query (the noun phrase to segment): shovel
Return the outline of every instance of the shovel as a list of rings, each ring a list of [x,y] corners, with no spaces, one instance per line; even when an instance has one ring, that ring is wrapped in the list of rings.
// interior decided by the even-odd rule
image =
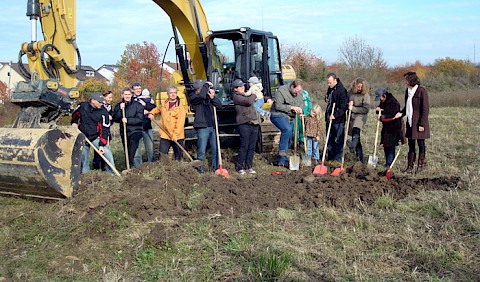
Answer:
[[[105,162],[112,170],[117,176],[121,176],[121,175],[112,163],[110,163],[104,155],[100,153],[99,149],[97,149],[93,143],[87,138],[84,139],[89,143],[89,144],[95,151]]]
[[[126,123],[124,122],[123,121],[124,140],[125,154],[126,160],[126,164],[127,170],[130,170],[129,156],[128,154],[127,137]],[[125,118],[125,108],[122,108],[122,117]]]
[[[346,143],[348,136],[348,131],[350,120],[351,114],[351,110],[348,111],[346,127],[345,129],[344,140],[342,155],[341,167],[335,169],[331,174],[333,176],[341,176],[339,175],[343,172],[345,172],[344,164],[345,150]]]
[[[303,134],[304,153],[302,160],[302,165],[305,166],[311,166],[311,159],[309,156],[308,158],[307,151],[306,134],[305,127],[305,116],[303,115],[301,115],[302,126]]]
[[[229,173],[227,170],[222,168],[222,164],[221,149],[219,136],[218,125],[217,115],[216,111],[216,107],[213,107],[214,111],[215,126],[216,132],[217,143],[218,153],[219,163],[219,167],[215,172],[216,175],[221,175],[228,179],[230,178]]]
[[[323,175],[327,173],[328,169],[324,164],[326,153],[329,137],[331,129],[332,121],[330,118],[326,137],[325,139],[325,143],[323,152],[322,161],[320,165],[315,166],[314,171],[313,169],[313,174],[319,174]],[[333,103],[331,115],[333,115],[335,108],[335,103]]]
[[[300,160],[300,158],[297,153],[297,149],[298,129],[298,123],[297,119],[298,115],[296,113],[294,124],[294,152],[293,156],[290,156],[289,159],[289,169],[292,170],[299,170]]]
[[[194,167],[199,167],[203,165],[203,162],[200,160],[194,160],[188,152],[180,143],[173,139],[171,134],[163,128],[162,128],[158,122],[153,119],[153,122],[158,126],[160,130],[164,132],[177,146],[178,147],[183,151],[190,161],[190,165],[191,165]]]
[[[392,162],[392,163],[386,172],[386,179],[389,180],[390,180],[391,176],[391,172],[392,168],[398,157],[400,153],[401,147],[400,147],[393,161]]]
[[[376,155],[378,139],[379,127],[380,123],[381,109],[378,114],[377,121],[376,133],[375,137],[374,150],[373,156],[369,155],[368,164],[368,166],[373,167],[371,168],[375,169],[377,164],[378,158]]]

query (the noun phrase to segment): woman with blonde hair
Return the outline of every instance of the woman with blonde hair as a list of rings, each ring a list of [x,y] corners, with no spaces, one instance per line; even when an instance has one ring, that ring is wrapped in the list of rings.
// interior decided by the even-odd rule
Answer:
[[[313,156],[314,164],[318,164],[320,158],[319,147],[319,142],[323,133],[324,135],[322,116],[322,110],[319,104],[315,104],[311,110],[309,115],[305,116],[305,131],[307,150],[306,154],[308,159],[311,159]]]
[[[347,144],[351,153],[356,155],[360,162],[364,163],[363,149],[360,138],[360,134],[361,130],[364,126],[366,124],[370,105],[369,87],[367,82],[362,78],[357,78],[352,81],[350,89],[347,94],[349,99],[349,109],[351,113],[350,125],[348,131],[352,138],[352,139],[347,141]]]

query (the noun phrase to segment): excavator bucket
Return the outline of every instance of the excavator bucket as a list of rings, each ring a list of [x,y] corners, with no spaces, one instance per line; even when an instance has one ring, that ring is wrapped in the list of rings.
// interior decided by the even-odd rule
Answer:
[[[10,128],[0,128],[0,193],[7,194],[30,196],[50,199],[69,198],[73,197],[77,192],[81,169],[81,154],[85,136],[76,129],[50,129],[30,128],[26,129]]]

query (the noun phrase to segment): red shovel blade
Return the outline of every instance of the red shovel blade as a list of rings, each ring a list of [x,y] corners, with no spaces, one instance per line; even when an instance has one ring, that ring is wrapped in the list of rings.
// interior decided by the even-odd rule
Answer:
[[[340,176],[342,172],[345,172],[346,171],[344,167],[342,165],[340,168],[336,168],[331,174],[331,176]]]
[[[229,172],[225,169],[224,170],[220,164],[219,169],[218,168],[215,172],[216,175],[221,175],[228,179],[230,178]]]
[[[386,172],[386,179],[389,180],[390,180],[391,176],[391,168],[389,168]]]
[[[323,175],[327,173],[328,172],[328,168],[325,166],[323,160],[321,164],[322,165],[319,165],[315,166],[314,171],[313,169],[313,174],[319,174]]]

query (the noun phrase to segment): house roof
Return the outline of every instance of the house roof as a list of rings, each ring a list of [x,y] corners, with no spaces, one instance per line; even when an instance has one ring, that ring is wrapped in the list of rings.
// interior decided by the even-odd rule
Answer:
[[[110,64],[105,64],[103,65],[96,70],[99,71],[101,69],[106,69],[110,71],[114,72],[118,71],[118,65]]]

